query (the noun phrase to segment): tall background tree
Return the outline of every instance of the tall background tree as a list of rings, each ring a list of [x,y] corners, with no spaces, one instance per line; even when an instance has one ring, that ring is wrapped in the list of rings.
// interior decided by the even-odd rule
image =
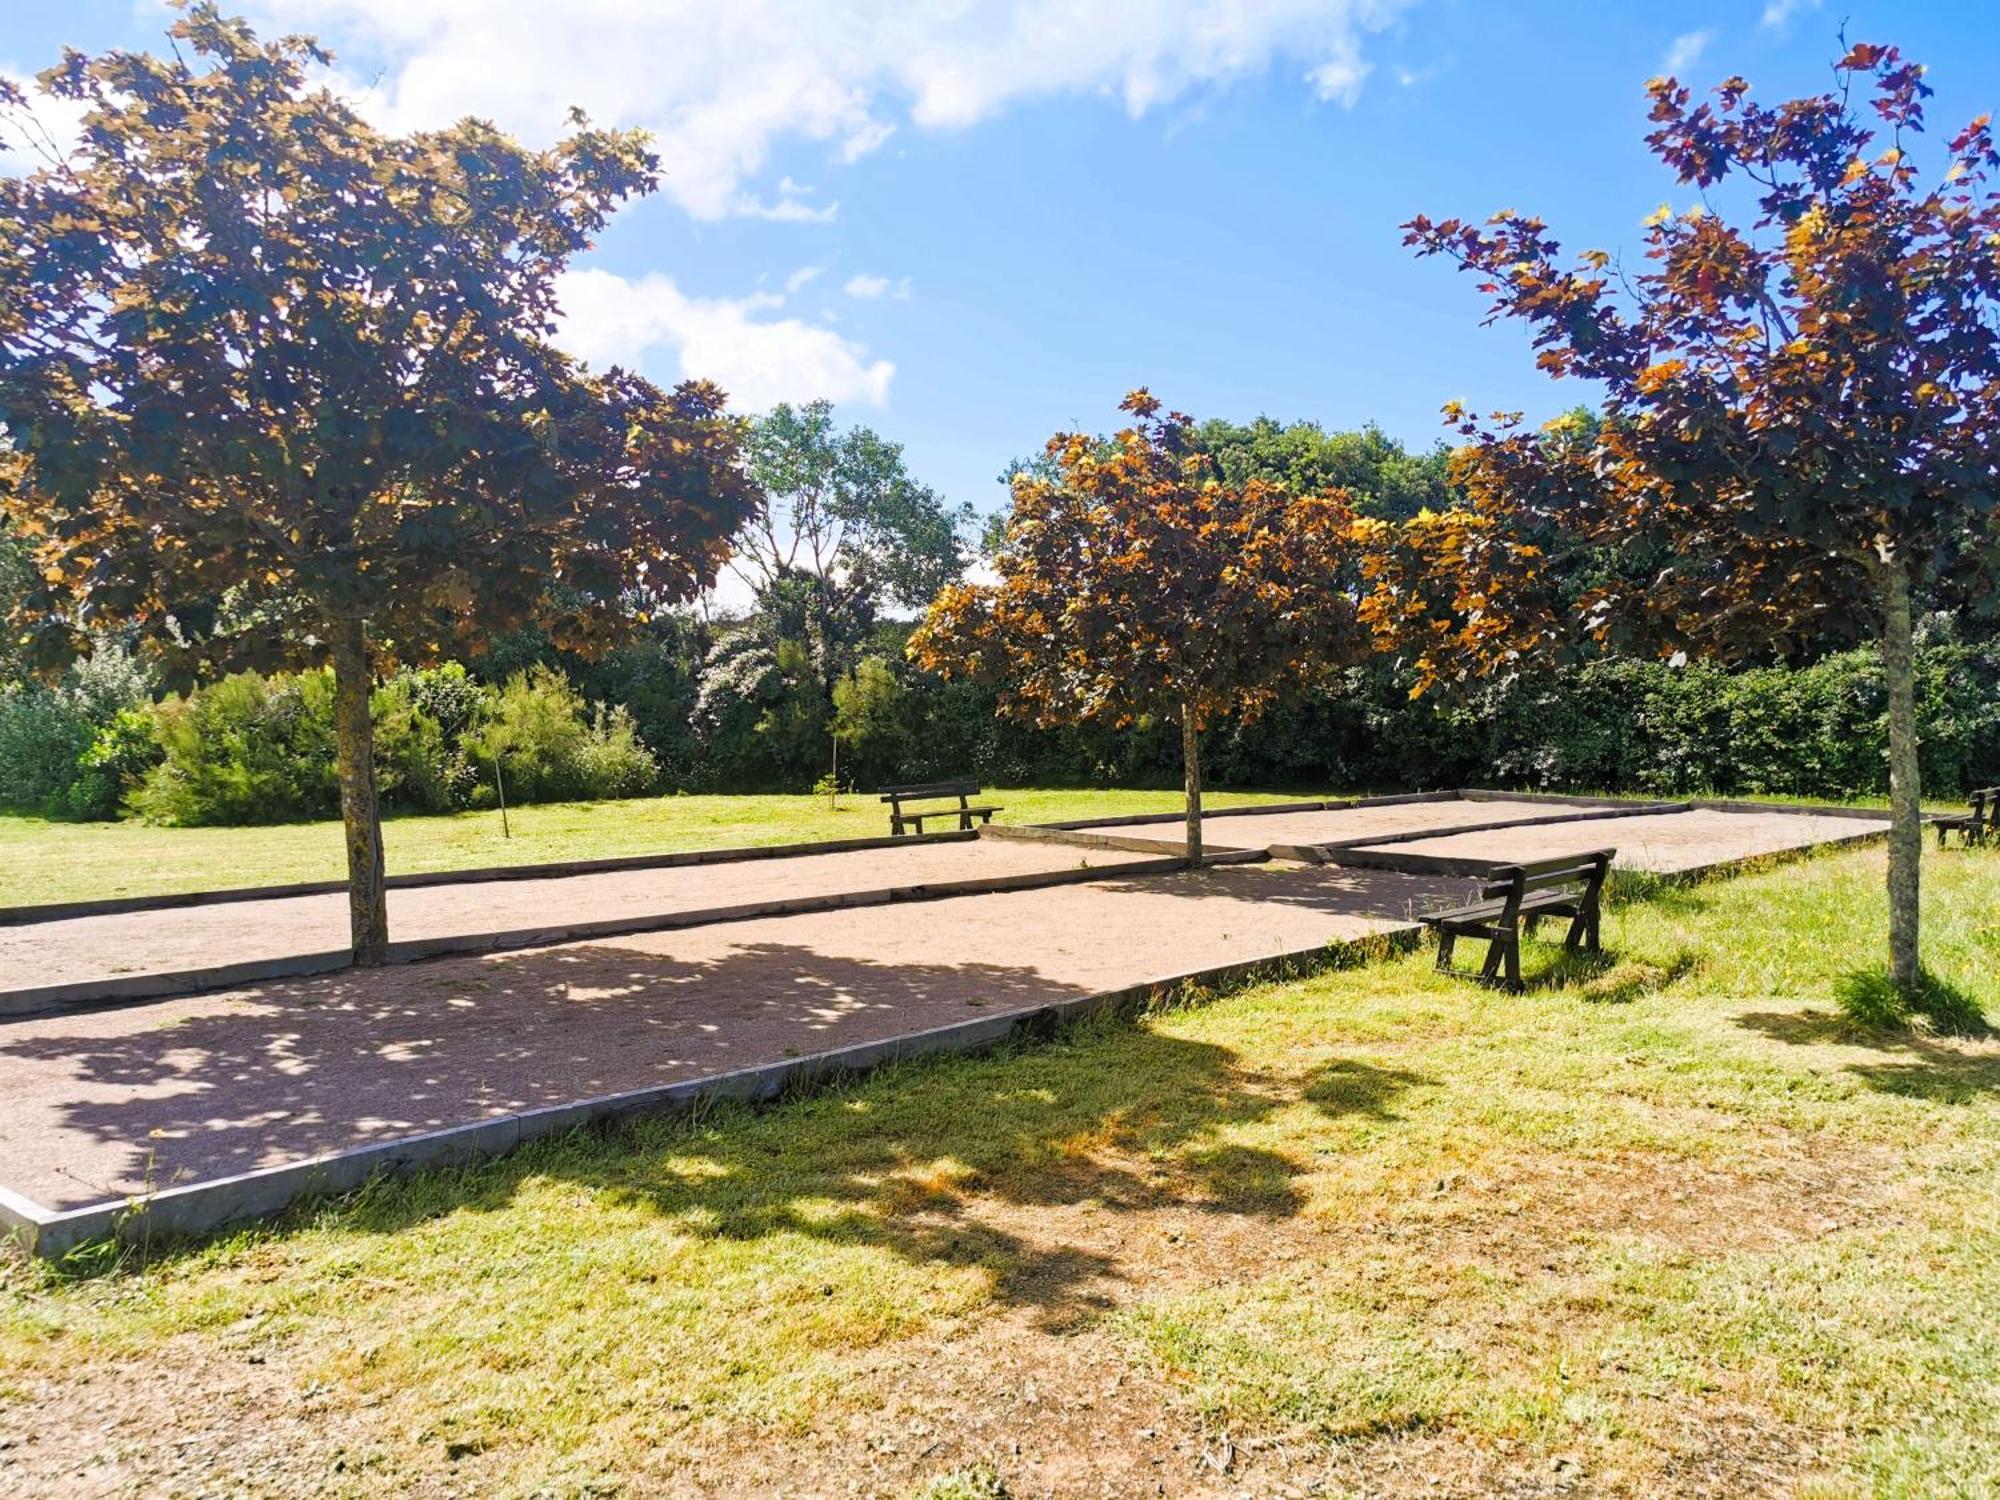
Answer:
[[[955,507],[908,472],[901,447],[864,426],[837,430],[830,402],[819,400],[798,407],[782,403],[752,422],[746,451],[751,474],[767,501],[757,523],[742,535],[732,567],[761,595],[788,577],[807,577],[827,596],[829,609],[837,614],[864,597],[874,606],[921,610],[942,587],[960,576],[966,562],[964,532],[971,520],[970,506]]]
[[[1912,623],[1920,605],[1977,602],[1990,592],[1999,541],[1994,512],[2000,447],[2000,162],[1985,115],[1957,133],[1928,169],[1913,154],[1923,131],[1924,72],[1889,47],[1858,44],[1838,62],[1831,92],[1765,106],[1735,77],[1701,103],[1672,78],[1653,81],[1650,149],[1701,202],[1648,220],[1644,268],[1625,269],[1596,249],[1567,264],[1542,221],[1508,211],[1481,225],[1416,218],[1407,243],[1479,275],[1494,318],[1528,322],[1545,371],[1597,381],[1606,395],[1604,420],[1588,432],[1529,433],[1506,421],[1465,427],[1472,443],[1455,470],[1471,497],[1461,515],[1420,517],[1377,564],[1370,616],[1387,635],[1423,640],[1432,676],[1469,661],[1479,671],[1548,651],[1580,624],[1597,640],[1737,659],[1791,655],[1821,639],[1878,641],[1886,680],[1892,818],[1888,867],[1891,975],[1907,992],[1919,985],[1920,808]],[[1566,588],[1562,567],[1595,547],[1660,559],[1657,567],[1612,569],[1580,590]]]
[[[1048,726],[1097,721],[1121,728],[1149,719],[1173,722],[1181,734],[1190,862],[1202,860],[1200,735],[1219,718],[1247,719],[1358,657],[1368,648],[1348,589],[1354,517],[1347,496],[1333,491],[1300,495],[1268,478],[1229,479],[1195,441],[1193,422],[1139,389],[1121,404],[1135,421],[1107,442],[1082,433],[1057,434],[1047,446],[1047,463],[1023,467],[1014,476],[1012,513],[993,563],[999,581],[943,589],[910,643],[911,655],[926,669],[995,682],[1003,710]]]
[[[798,407],[783,403],[751,422],[747,446],[749,472],[766,502],[757,522],[743,533],[729,569],[753,591],[745,617],[720,622],[702,676],[696,719],[717,741],[758,744],[761,764],[776,784],[809,784],[828,773],[839,735],[836,731],[836,690],[866,663],[883,659],[891,615],[917,610],[964,572],[971,508],[953,504],[909,472],[901,447],[864,426],[839,428],[830,402],[816,401]]]
[[[533,622],[572,651],[601,652],[649,606],[687,599],[710,586],[756,495],[739,462],[741,434],[714,387],[692,383],[667,393],[622,370],[591,374],[552,346],[555,278],[623,199],[652,189],[658,165],[637,133],[593,129],[579,116],[558,146],[529,151],[478,120],[402,137],[381,134],[306,74],[327,57],[306,38],[261,43],[245,25],[202,3],[171,26],[175,55],[67,53],[40,86],[87,110],[77,146],[26,177],[0,179],[0,418],[15,449],[0,502],[40,579],[19,610],[35,662],[51,668],[115,627],[182,677],[222,666],[332,664],[355,961],[378,962],[388,941],[368,695],[382,663],[479,650],[497,632]],[[30,128],[15,94],[6,115],[16,136]]]

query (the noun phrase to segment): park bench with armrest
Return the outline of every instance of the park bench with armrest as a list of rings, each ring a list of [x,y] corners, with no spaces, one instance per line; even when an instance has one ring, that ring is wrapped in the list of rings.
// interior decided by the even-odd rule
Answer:
[[[968,781],[950,781],[935,783],[881,788],[881,801],[891,805],[891,836],[901,836],[907,831],[922,835],[926,819],[957,818],[960,831],[971,831],[975,817],[985,824],[1002,808],[997,805],[973,805],[971,799],[981,794],[979,783]],[[910,810],[909,803],[949,802],[956,798],[956,804]]]
[[[2000,821],[2000,789],[1989,788],[1974,791],[1971,795],[1969,813],[1938,816],[1933,822],[1937,832],[1939,848],[1945,846],[1948,833],[1957,831],[1967,846],[1983,843],[1994,829],[1996,821]]]
[[[1531,931],[1540,918],[1567,916],[1572,920],[1564,944],[1571,951],[1599,952],[1601,894],[1615,850],[1606,850],[1497,867],[1487,876],[1478,898],[1457,907],[1425,915],[1422,920],[1439,932],[1438,971],[1456,973],[1451,961],[1456,940],[1462,936],[1486,939],[1490,946],[1477,979],[1518,992],[1523,988],[1518,954],[1522,927]]]

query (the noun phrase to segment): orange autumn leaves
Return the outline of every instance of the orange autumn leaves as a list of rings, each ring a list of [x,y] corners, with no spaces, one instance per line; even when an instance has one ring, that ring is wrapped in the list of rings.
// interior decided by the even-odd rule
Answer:
[[[1198,731],[1226,717],[1242,721],[1380,650],[1468,627],[1455,617],[1474,594],[1454,598],[1428,581],[1432,568],[1450,565],[1449,532],[1465,522],[1427,515],[1402,527],[1358,516],[1351,496],[1338,489],[1300,495],[1266,478],[1228,479],[1193,440],[1193,424],[1141,388],[1121,404],[1133,422],[1107,440],[1069,431],[1050,439],[1043,463],[1015,478],[1012,509],[990,582],[957,584],[941,593],[909,645],[914,661],[943,675],[975,677],[997,687],[1005,710],[1044,727],[1093,721],[1115,726],[1190,718]]]

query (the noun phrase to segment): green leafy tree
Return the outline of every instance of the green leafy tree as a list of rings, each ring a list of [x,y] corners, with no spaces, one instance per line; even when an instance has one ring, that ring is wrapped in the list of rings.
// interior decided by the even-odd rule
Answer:
[[[1213,457],[1224,476],[1236,483],[1254,477],[1283,484],[1299,495],[1338,489],[1350,495],[1358,515],[1398,519],[1451,504],[1455,498],[1448,476],[1449,449],[1442,442],[1426,453],[1413,453],[1372,422],[1357,430],[1329,432],[1315,421],[1282,423],[1265,416],[1245,425],[1214,418],[1197,425],[1193,441]]]
[[[172,56],[67,53],[40,86],[87,111],[76,150],[23,178],[0,179],[0,417],[14,446],[0,510],[33,552],[40,580],[20,612],[34,663],[45,668],[87,648],[90,633],[120,628],[180,675],[226,667],[332,666],[355,961],[379,962],[388,939],[369,709],[371,681],[386,662],[477,651],[499,632],[532,622],[569,650],[597,654],[635,623],[629,599],[686,600],[712,585],[730,538],[756,506],[720,392],[702,383],[664,392],[626,371],[587,372],[551,345],[557,276],[620,201],[653,188],[658,166],[639,133],[593,129],[581,116],[553,149],[528,150],[478,120],[400,137],[381,133],[306,74],[328,57],[307,38],[264,43],[204,3],[174,22]],[[0,134],[26,129],[15,91]]]
[[[837,432],[830,402],[816,401],[797,407],[782,403],[752,423],[748,445],[750,471],[766,501],[760,520],[740,540],[735,566],[761,594],[787,578],[810,577],[828,597],[827,610],[839,615],[865,600],[871,612],[882,604],[918,609],[962,573],[966,560],[963,534],[971,520],[970,506],[954,507],[908,473],[901,447],[863,426]]]
[[[1406,227],[1419,254],[1444,256],[1479,277],[1494,317],[1523,319],[1548,373],[1597,381],[1607,395],[1602,425],[1555,442],[1512,425],[1465,425],[1471,444],[1457,470],[1470,498],[1461,515],[1423,518],[1378,567],[1370,613],[1388,634],[1414,633],[1436,673],[1456,659],[1510,665],[1560,645],[1573,618],[1598,639],[1727,658],[1770,656],[1801,640],[1848,632],[1877,640],[1885,667],[1892,818],[1888,867],[1891,975],[1910,994],[1919,986],[1920,793],[1913,642],[1917,601],[1989,597],[2000,547],[1994,504],[2000,489],[2000,157],[1986,116],[1957,133],[1929,173],[1913,154],[1924,127],[1924,72],[1888,47],[1857,44],[1839,61],[1834,91],[1765,106],[1735,77],[1700,104],[1672,78],[1650,83],[1653,153],[1704,201],[1681,213],[1665,207],[1647,225],[1645,267],[1620,273],[1599,249],[1566,264],[1541,220],[1507,211],[1480,225],[1418,218]],[[1540,537],[1550,531],[1595,547],[1652,546],[1665,563],[1644,577],[1606,575],[1565,611],[1563,588]],[[1733,219],[1715,206],[1740,194],[1747,212]]]

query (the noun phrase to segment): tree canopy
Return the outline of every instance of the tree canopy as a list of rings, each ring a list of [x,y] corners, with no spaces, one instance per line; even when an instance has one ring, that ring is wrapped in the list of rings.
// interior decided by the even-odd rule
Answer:
[[[88,647],[89,632],[117,627],[174,669],[331,661],[341,685],[343,781],[358,960],[379,956],[385,937],[368,738],[367,683],[380,660],[479,650],[498,631],[533,622],[571,650],[600,651],[633,622],[632,598],[671,603],[708,588],[756,499],[718,389],[694,382],[667,393],[626,371],[587,372],[553,345],[556,276],[624,200],[654,187],[658,165],[639,133],[596,129],[579,115],[555,147],[531,151],[477,120],[401,137],[381,133],[306,73],[329,58],[304,37],[266,42],[203,3],[172,24],[173,55],[66,53],[40,85],[86,110],[77,149],[25,177],[0,179],[0,415],[15,450],[0,505],[39,571],[19,618],[35,661],[50,665]]]
[[[1284,484],[1296,494],[1312,494],[1334,489],[1349,494],[1357,514],[1401,520],[1427,508],[1442,509],[1455,499],[1448,472],[1449,450],[1444,443],[1417,454],[1372,422],[1353,430],[1329,430],[1314,421],[1281,422],[1265,415],[1245,424],[1213,417],[1198,424],[1193,441],[1214,459],[1224,477],[1237,482],[1255,477]]]

